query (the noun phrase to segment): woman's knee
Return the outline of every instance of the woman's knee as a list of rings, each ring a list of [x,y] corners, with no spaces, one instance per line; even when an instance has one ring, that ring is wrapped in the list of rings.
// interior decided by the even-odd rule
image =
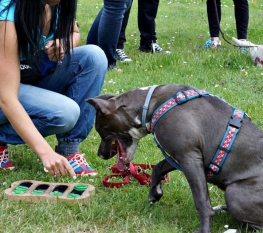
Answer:
[[[58,133],[62,133],[70,131],[76,124],[79,118],[80,114],[80,108],[78,104],[74,101],[68,98],[68,100],[62,104],[61,104],[59,108],[56,112],[56,114],[55,118],[58,119],[57,123]]]
[[[91,47],[86,49],[90,52],[90,55],[92,59],[92,64],[95,65],[93,66],[102,70],[107,70],[108,65],[108,61],[104,51],[98,46],[94,45],[86,45],[87,47]]]
[[[107,60],[106,56],[104,52],[100,47],[96,45],[95,45],[90,44],[79,47],[78,48],[78,49],[81,55],[80,56],[83,63],[84,61],[83,68],[88,69],[93,69],[91,70],[97,69],[101,70],[105,69],[106,71],[107,67]]]

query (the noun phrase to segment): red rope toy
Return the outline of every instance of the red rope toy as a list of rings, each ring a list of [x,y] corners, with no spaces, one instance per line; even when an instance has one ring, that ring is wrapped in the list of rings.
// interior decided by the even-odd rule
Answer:
[[[151,175],[147,173],[144,169],[153,169],[154,165],[144,164],[134,164],[130,163],[126,165],[126,169],[123,171],[119,171],[116,164],[112,165],[109,169],[115,174],[112,174],[103,178],[103,184],[105,187],[114,188],[119,188],[129,183],[130,181],[130,176],[134,177],[141,185],[149,185],[151,181]],[[124,181],[120,182],[112,182],[108,181],[108,180],[113,177],[122,177]],[[165,179],[163,182],[167,182],[170,179],[169,174],[166,174]]]

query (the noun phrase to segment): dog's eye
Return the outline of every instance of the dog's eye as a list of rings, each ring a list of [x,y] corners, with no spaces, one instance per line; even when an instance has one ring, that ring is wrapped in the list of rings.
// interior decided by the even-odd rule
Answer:
[[[111,137],[113,136],[109,135],[105,137],[105,140],[109,140],[113,138]]]
[[[118,140],[120,140],[120,141],[125,143],[126,142],[130,141],[131,139],[131,137],[127,137],[129,136],[125,137],[124,139],[124,137]]]

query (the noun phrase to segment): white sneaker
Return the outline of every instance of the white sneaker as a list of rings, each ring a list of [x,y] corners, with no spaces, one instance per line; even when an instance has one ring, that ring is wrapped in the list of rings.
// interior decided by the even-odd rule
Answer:
[[[156,43],[153,42],[152,44],[148,45],[141,45],[139,46],[139,50],[142,52],[151,53],[149,52],[154,53],[160,53],[171,54],[171,51],[165,50],[161,47],[157,44],[159,43],[154,42]]]
[[[130,62],[133,60],[127,55],[126,55],[123,49],[116,49],[116,56],[117,60],[121,61],[122,62]]]
[[[151,44],[152,52],[152,53],[161,52],[162,53],[171,54],[171,51],[164,50],[164,49],[160,47],[157,43],[153,43]]]

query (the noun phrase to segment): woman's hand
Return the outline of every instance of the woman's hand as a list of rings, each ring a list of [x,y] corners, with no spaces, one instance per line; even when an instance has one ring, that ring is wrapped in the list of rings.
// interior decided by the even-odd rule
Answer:
[[[51,61],[60,61],[64,58],[65,54],[65,52],[62,46],[60,45],[59,40],[60,39],[55,39],[57,40],[52,40],[47,42],[44,48],[44,49],[48,56]],[[80,35],[78,27],[76,21],[75,21],[74,25],[73,34],[72,32],[73,40],[71,45],[71,49],[80,45]],[[56,52],[55,49],[55,44],[56,46]]]
[[[53,176],[65,176],[69,173],[71,177],[73,177],[74,180],[76,177],[76,175],[73,169],[66,158],[65,157],[60,155],[53,151],[53,153],[47,156],[41,158],[43,164],[45,169],[46,170]]]
[[[47,54],[49,58],[49,60],[54,61],[59,61],[63,60],[64,56],[65,56],[65,52],[62,46],[60,45],[59,40],[58,38],[57,40],[53,41],[55,40],[48,41],[44,48],[44,49]]]

